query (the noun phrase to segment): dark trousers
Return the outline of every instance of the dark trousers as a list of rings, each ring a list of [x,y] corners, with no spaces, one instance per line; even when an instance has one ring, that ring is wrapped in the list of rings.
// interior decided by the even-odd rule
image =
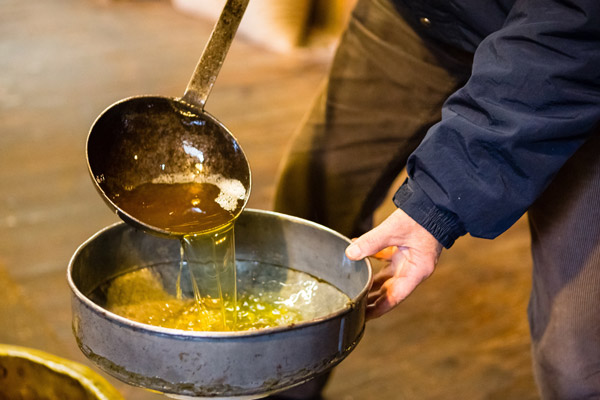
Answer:
[[[472,63],[472,55],[420,37],[388,0],[360,0],[341,41],[328,78],[313,108],[292,142],[281,170],[274,207],[278,211],[316,221],[351,237],[359,235],[371,228],[373,211],[381,204],[394,180],[401,172],[409,155],[421,141],[429,127],[441,118],[441,107],[446,98],[468,80]],[[535,375],[544,398],[579,399],[600,394],[600,335],[600,134],[597,134],[566,164],[549,188],[529,210],[534,265],[532,294],[529,308]]]
[[[528,312],[529,317],[535,373],[543,399],[583,399],[600,398],[600,132],[596,134],[566,163],[550,186],[530,209],[528,214],[531,228],[533,262],[533,285]]]

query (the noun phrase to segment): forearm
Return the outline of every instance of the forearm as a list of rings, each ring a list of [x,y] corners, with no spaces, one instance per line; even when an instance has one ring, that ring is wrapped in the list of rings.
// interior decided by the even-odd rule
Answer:
[[[475,236],[494,238],[512,225],[541,193],[568,158],[583,144],[600,119],[600,4],[591,0],[571,2],[529,0],[517,2],[504,28],[485,39],[476,51],[472,77],[466,86],[451,96],[444,106],[442,120],[431,129],[422,143],[409,159],[407,167],[410,183],[402,187],[396,195],[396,204],[426,228],[448,248],[458,236],[468,232]]]

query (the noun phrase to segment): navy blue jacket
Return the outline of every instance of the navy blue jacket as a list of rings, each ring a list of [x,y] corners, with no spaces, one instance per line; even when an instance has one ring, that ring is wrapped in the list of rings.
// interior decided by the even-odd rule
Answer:
[[[442,120],[431,128],[421,144],[408,160],[407,169],[409,178],[394,196],[394,203],[428,230],[446,247],[450,247],[458,237],[467,233],[477,237],[492,238],[502,233],[518,220],[547,186],[564,163],[600,125],[600,0],[393,0],[418,27],[425,17],[428,23],[419,31],[424,35],[474,53],[472,76],[466,85],[449,97],[442,109]]]

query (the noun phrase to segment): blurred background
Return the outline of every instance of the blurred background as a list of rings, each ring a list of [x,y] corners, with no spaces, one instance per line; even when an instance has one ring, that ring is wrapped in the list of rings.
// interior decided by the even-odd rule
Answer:
[[[85,157],[86,134],[96,117],[113,102],[132,95],[149,94],[181,97],[224,1],[220,0],[0,0],[0,343],[32,347],[92,366],[81,354],[71,332],[70,292],[66,282],[66,266],[76,248],[99,229],[118,221],[97,194],[88,175]],[[323,397],[329,400],[410,399],[537,399],[531,372],[526,308],[530,283],[529,237],[526,220],[522,220],[494,242],[466,237],[443,254],[437,272],[398,308],[381,319],[369,322],[361,344],[335,371]],[[250,160],[253,176],[252,194],[248,207],[270,210],[278,164],[286,146],[326,76],[336,42],[352,8],[353,0],[252,0],[206,107],[235,134]],[[124,385],[100,372],[129,400],[162,399],[160,395]],[[376,214],[379,221],[394,208],[389,200]]]

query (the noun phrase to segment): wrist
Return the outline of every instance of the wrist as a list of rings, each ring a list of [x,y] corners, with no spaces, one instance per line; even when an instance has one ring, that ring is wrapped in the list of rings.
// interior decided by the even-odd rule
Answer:
[[[446,248],[450,248],[453,244],[455,240],[466,233],[465,229],[458,219],[456,215],[450,211],[437,207],[415,181],[407,179],[396,193],[393,200],[395,205],[426,230],[442,245]]]

